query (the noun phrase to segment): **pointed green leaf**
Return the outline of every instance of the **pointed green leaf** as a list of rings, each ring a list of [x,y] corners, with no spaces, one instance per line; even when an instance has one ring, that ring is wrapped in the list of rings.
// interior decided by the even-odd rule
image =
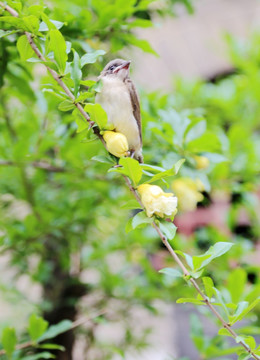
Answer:
[[[15,329],[11,327],[7,327],[3,329],[2,336],[2,344],[4,349],[9,357],[11,357],[15,349],[16,343],[17,343],[17,339],[15,331]]]
[[[141,207],[141,206],[138,202],[137,200],[133,199],[131,200],[130,200],[126,203],[121,206],[121,208],[126,209],[140,209]]]
[[[197,122],[194,126],[193,125],[187,133],[185,137],[185,142],[187,143],[198,138],[202,136],[206,130],[207,125],[205,120],[204,120]]]
[[[142,211],[138,213],[132,218],[132,228],[134,229],[141,226],[139,225],[142,225],[151,224],[153,221],[153,219],[148,217],[144,211]]]
[[[54,58],[58,66],[60,73],[63,74],[65,70],[67,58],[66,47],[66,43],[60,31],[56,29],[53,29],[49,31],[50,37],[50,45],[49,43],[50,48],[54,53]]]
[[[78,133],[79,133],[89,128],[89,125],[85,118],[83,118],[83,117],[76,107],[72,113],[72,115],[78,127],[77,132]]]
[[[73,104],[71,100],[66,100],[62,101],[58,106],[58,109],[65,112],[68,111],[73,110],[71,109],[75,109],[75,105]]]
[[[185,159],[181,159],[170,169],[163,171],[155,175],[149,180],[144,183],[151,183],[157,181],[161,179],[165,179],[167,177],[173,176],[177,174],[180,168],[185,161]]]
[[[176,279],[174,278],[179,278],[183,277],[182,273],[178,270],[173,268],[164,268],[160,270],[159,269],[159,273],[162,273],[168,275],[170,277]]]
[[[45,340],[54,338],[58,335],[71,329],[72,323],[70,320],[64,320],[59,323],[55,325],[50,326],[47,330],[38,340],[40,342]]]
[[[37,34],[39,29],[39,19],[34,15],[30,15],[22,18],[22,19],[27,31],[34,34]]]
[[[180,255],[184,258],[185,258],[186,261],[189,267],[193,270],[193,266],[192,257],[190,255],[183,252],[179,250],[175,250],[176,253]]]
[[[36,314],[32,314],[29,319],[29,324],[28,331],[32,341],[36,341],[37,339],[41,337],[41,336],[46,330],[48,326],[48,322],[41,317],[37,316]]]
[[[237,268],[232,271],[228,277],[227,283],[227,287],[231,295],[232,300],[235,304],[236,303],[240,301],[240,298],[243,294],[247,279],[247,275],[245,270],[241,268]]]
[[[207,265],[214,259],[226,253],[234,245],[233,243],[225,242],[218,242],[209,248],[209,249],[205,254],[198,256],[194,256],[193,258],[193,262],[194,270],[199,270]]]
[[[198,299],[194,298],[180,298],[175,302],[178,303],[192,303],[198,305],[204,305],[206,304],[202,301]]]
[[[78,53],[73,49],[74,57],[73,61],[70,66],[71,66],[71,77],[74,82],[74,96],[77,97],[80,85],[81,78],[82,76],[80,60]]]
[[[203,284],[205,289],[205,292],[208,298],[212,298],[212,296],[213,296],[215,292],[214,289],[214,285],[213,280],[209,277],[202,277]]]
[[[159,227],[163,234],[165,235],[167,239],[172,240],[175,236],[177,228],[173,223],[168,221],[160,220],[159,225]]]
[[[49,352],[44,351],[46,352],[40,352],[42,353],[27,356],[23,356],[22,359],[23,360],[36,360],[51,359],[55,359],[55,356]]]
[[[26,60],[30,58],[35,54],[29,43],[28,39],[27,39],[26,35],[21,35],[23,36],[20,36],[17,42],[17,48],[21,58],[21,60],[25,61]]]
[[[90,103],[85,105],[84,110],[88,112],[92,121],[94,121],[98,126],[100,130],[105,129],[105,128],[107,124],[107,115],[105,111],[100,104],[92,104]]]
[[[221,328],[218,332],[219,335],[229,336],[233,337],[230,333],[226,328]]]
[[[96,51],[89,53],[86,54],[82,56],[80,61],[81,63],[81,67],[82,67],[87,64],[90,64],[95,63],[98,57],[105,54],[106,52],[103,50],[96,50]]]
[[[245,308],[236,318],[235,320],[236,322],[241,320],[256,306],[260,303],[260,297],[259,297],[256,299],[250,304],[246,307]]]
[[[142,169],[138,161],[129,157],[123,158],[124,157],[120,158],[119,163],[123,167],[112,168],[107,171],[110,172],[116,172],[125,175],[131,179],[134,185],[135,188],[141,179],[142,175]]]
[[[115,163],[112,159],[111,157],[102,155],[98,155],[93,157],[90,159],[98,162],[105,163],[112,165],[110,164],[115,164]]]

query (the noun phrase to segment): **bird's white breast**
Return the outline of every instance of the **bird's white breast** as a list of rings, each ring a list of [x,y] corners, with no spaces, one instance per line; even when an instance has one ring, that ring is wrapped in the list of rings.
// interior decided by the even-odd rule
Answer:
[[[97,94],[96,98],[96,102],[100,104],[106,112],[108,117],[108,121],[115,126],[116,131],[123,133],[127,138],[130,149],[139,150],[141,147],[139,132],[136,120],[133,114],[133,110],[132,106],[129,92],[126,86],[122,80],[115,77],[106,76],[102,78],[103,86],[101,92]]]

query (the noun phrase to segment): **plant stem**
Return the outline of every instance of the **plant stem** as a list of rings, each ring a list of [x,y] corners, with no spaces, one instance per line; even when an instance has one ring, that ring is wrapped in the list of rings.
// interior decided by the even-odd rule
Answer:
[[[100,316],[105,314],[106,312],[106,310],[102,310],[96,314],[92,315],[93,316],[87,317],[85,316],[78,319],[73,322],[72,323],[70,329],[66,330],[66,332],[78,327],[86,323],[91,321]],[[37,347],[38,344],[34,344],[36,343],[32,341],[28,341],[17,345],[15,348],[15,350],[20,350],[31,347]],[[0,349],[0,356],[6,354],[6,352],[3,348],[1,351]]]
[[[216,317],[219,319],[223,326],[230,333],[232,337],[236,339],[237,335],[231,328],[230,326],[222,317],[204,294],[197,283],[194,278],[190,277],[189,280],[190,282],[203,299],[205,303]],[[62,88],[68,96],[68,97],[72,99],[75,105],[86,120],[86,121],[92,125],[89,115],[87,114],[79,103],[75,103],[75,98],[69,89],[61,79],[57,73],[45,64],[47,69],[54,79]],[[170,253],[173,258],[181,268],[183,272],[184,276],[191,276],[189,272],[167,240],[167,239],[162,233],[158,226],[153,221],[153,226],[157,232],[162,241]],[[30,45],[36,54],[38,58],[45,62],[46,61],[44,57],[41,53],[34,41],[32,36],[29,32],[25,32]],[[125,180],[126,184],[137,200],[144,210],[144,207],[139,196],[137,192],[133,187],[128,177],[123,176]],[[18,18],[19,14],[9,6],[0,1],[0,6],[6,10],[12,15]],[[250,355],[256,360],[260,360],[260,359],[244,342],[239,342]],[[97,134],[99,138],[105,147],[105,142],[102,136],[98,132]]]

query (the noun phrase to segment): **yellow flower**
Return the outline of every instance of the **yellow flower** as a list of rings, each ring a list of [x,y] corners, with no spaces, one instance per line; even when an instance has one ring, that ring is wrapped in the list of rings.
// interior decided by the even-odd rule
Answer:
[[[195,154],[194,159],[196,163],[196,168],[199,169],[205,169],[209,166],[210,162],[208,158],[204,156],[200,156],[196,155]]]
[[[178,179],[173,181],[172,185],[171,186],[177,197],[179,202],[179,206],[181,210],[186,211],[191,211],[196,209],[197,203],[203,200],[203,196],[200,192],[205,190],[203,183],[198,179],[194,180],[189,178],[180,178]]]
[[[137,190],[141,196],[141,200],[145,208],[148,217],[152,217],[154,214],[160,217],[168,216],[169,217],[174,216],[177,212],[177,198],[173,196],[173,193],[165,193],[160,187],[155,185],[145,184],[138,186]]]
[[[122,133],[111,131],[105,131],[103,135],[104,141],[105,139],[107,149],[109,152],[117,157],[123,157],[128,155],[128,151],[129,149],[127,139]]]

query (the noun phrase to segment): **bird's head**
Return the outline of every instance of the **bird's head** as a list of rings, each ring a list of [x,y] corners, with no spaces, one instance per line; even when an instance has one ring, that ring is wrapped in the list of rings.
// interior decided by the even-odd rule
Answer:
[[[122,80],[126,79],[129,75],[129,68],[131,61],[126,61],[122,59],[115,59],[111,61],[106,65],[101,73],[99,78],[106,77],[117,77],[121,79]]]

